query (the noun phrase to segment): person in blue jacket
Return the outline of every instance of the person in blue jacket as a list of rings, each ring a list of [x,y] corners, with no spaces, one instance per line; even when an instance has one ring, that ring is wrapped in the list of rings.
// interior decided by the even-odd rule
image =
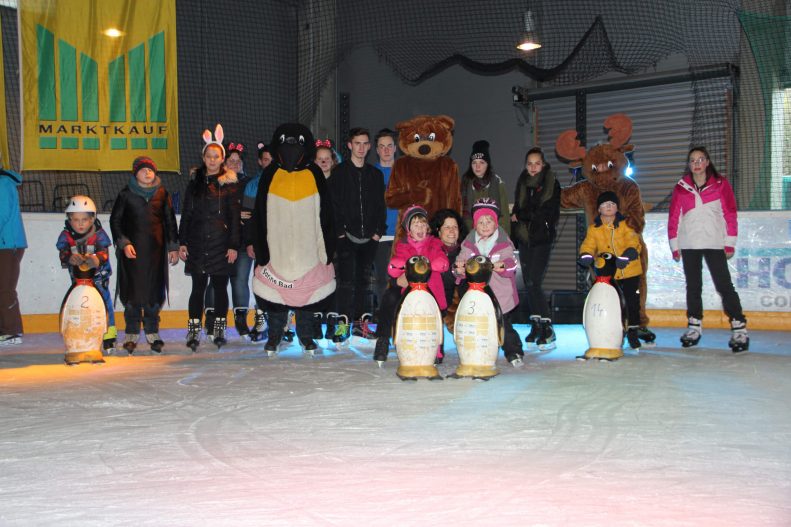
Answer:
[[[27,244],[25,233],[20,210],[18,187],[22,182],[22,175],[2,168],[2,157],[0,157],[0,345],[14,345],[21,344],[23,331],[19,302],[16,290],[20,273],[20,266]]]

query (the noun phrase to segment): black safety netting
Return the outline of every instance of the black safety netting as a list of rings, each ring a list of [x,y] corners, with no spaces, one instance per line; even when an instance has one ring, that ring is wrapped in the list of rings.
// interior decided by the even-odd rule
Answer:
[[[406,85],[414,85],[456,64],[483,76],[519,70],[542,87],[574,86],[612,74],[630,75],[646,72],[670,56],[682,56],[690,71],[696,101],[688,143],[714,145],[711,153],[718,167],[727,167],[736,187],[750,199],[740,201],[741,208],[788,208],[788,204],[772,202],[771,193],[783,185],[787,163],[778,153],[777,145],[788,139],[783,90],[789,78],[785,2],[721,0],[591,1],[587,0],[551,1],[400,0],[396,2],[347,0],[255,1],[177,0],[180,141],[182,174],[198,162],[201,129],[222,121],[228,137],[251,145],[261,138],[267,138],[278,123],[295,119],[310,125],[322,102],[323,91],[341,61],[356,48],[370,45]],[[10,147],[13,166],[19,155],[18,53],[15,10],[1,8]],[[85,183],[103,204],[110,202],[129,174],[83,174],[56,172],[26,174],[44,183],[46,209],[50,210],[55,183]],[[697,70],[719,64],[733,65],[735,84],[724,89],[720,80],[694,77]],[[544,47],[526,54],[513,46],[527,31],[535,35]],[[183,188],[187,176],[169,175],[164,182],[173,189]],[[247,157],[248,171],[255,171],[254,154]]]

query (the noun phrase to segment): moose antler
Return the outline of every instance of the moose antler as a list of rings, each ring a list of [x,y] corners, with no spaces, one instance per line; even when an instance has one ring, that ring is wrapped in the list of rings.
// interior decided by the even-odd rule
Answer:
[[[624,146],[631,136],[633,127],[631,119],[625,114],[619,113],[607,117],[604,122],[604,127],[609,130],[609,142],[613,148],[619,149]],[[621,150],[631,150],[628,145]]]
[[[580,145],[580,142],[577,138],[577,132],[574,130],[568,130],[561,133],[556,141],[556,149],[558,156],[572,162],[573,165],[578,165],[586,155],[586,149]]]

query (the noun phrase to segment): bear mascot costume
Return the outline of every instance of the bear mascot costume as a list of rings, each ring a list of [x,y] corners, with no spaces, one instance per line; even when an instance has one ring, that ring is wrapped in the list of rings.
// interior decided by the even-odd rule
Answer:
[[[591,224],[598,213],[597,206],[597,198],[603,191],[612,191],[619,197],[619,211],[626,219],[626,223],[639,234],[643,249],[639,255],[643,271],[640,280],[640,328],[638,332],[639,339],[651,344],[655,339],[655,335],[646,327],[649,321],[645,309],[647,291],[646,274],[648,267],[648,252],[642,236],[645,223],[645,210],[638,184],[624,174],[629,163],[624,153],[633,150],[634,146],[627,143],[632,133],[632,120],[624,114],[614,114],[604,120],[604,127],[609,130],[609,143],[597,145],[586,151],[580,144],[575,129],[562,132],[555,143],[558,156],[568,161],[571,168],[576,168],[581,166],[585,179],[561,190],[561,208],[582,208],[585,212],[587,223]]]
[[[412,205],[419,205],[426,209],[429,218],[440,209],[449,208],[461,213],[461,187],[456,163],[446,155],[452,147],[453,142],[452,133],[455,123],[452,118],[442,115],[433,116],[422,115],[397,123],[396,128],[399,134],[398,145],[404,156],[395,160],[385,198],[387,206],[398,210],[398,218],[402,217],[405,210]],[[400,224],[396,227],[395,240],[401,239],[405,231]]]
[[[313,312],[324,310],[336,286],[334,271],[331,261],[335,250],[331,200],[325,178],[319,167],[314,164],[315,142],[310,130],[302,124],[290,123],[279,125],[269,146],[273,160],[261,175],[251,221],[252,227],[251,236],[255,253],[256,265],[253,282],[253,289],[258,305],[269,312],[269,338],[266,346],[267,352],[276,352],[284,331],[289,308],[296,312],[297,335],[303,348],[310,353],[317,348],[313,337]]]

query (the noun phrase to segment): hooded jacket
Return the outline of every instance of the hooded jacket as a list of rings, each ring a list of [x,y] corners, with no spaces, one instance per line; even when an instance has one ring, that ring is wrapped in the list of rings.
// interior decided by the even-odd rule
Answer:
[[[671,251],[687,249],[722,249],[726,247],[735,248],[738,233],[737,206],[732,188],[725,177],[715,175],[709,177],[703,189],[697,190],[691,175],[685,175],[674,187],[669,208],[668,235]]]
[[[20,210],[18,188],[22,182],[22,175],[12,171],[0,169],[0,249],[14,249],[27,247],[27,243]]]

